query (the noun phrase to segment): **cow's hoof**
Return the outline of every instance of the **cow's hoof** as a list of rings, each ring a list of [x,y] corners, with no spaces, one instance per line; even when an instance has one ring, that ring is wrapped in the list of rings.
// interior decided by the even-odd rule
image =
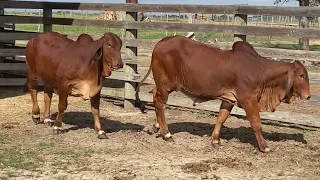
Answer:
[[[35,124],[39,124],[40,122],[40,115],[32,115],[32,119]]]
[[[158,133],[159,129],[160,129],[159,124],[153,124],[152,128],[154,133]]]
[[[268,148],[260,148],[260,151],[264,153],[266,153],[270,152],[270,149]]]
[[[108,139],[108,138],[105,132],[103,131],[99,131],[98,135],[98,139]]]
[[[43,120],[44,126],[48,127],[52,127],[54,124],[54,120],[48,119],[45,119],[44,122]]]
[[[174,141],[170,132],[168,133],[167,134],[163,136],[163,140],[164,140],[168,142],[174,142]]]
[[[62,130],[60,129],[53,129],[53,135],[58,135],[62,134]]]
[[[163,137],[163,141],[164,140],[167,142],[174,142],[173,138],[171,137],[173,136],[166,138],[167,137]]]
[[[211,144],[212,144],[213,147],[220,146],[221,144],[222,143],[218,140],[212,140]]]
[[[146,134],[152,135],[155,133],[148,128],[146,127],[142,129],[142,131],[148,133]]]

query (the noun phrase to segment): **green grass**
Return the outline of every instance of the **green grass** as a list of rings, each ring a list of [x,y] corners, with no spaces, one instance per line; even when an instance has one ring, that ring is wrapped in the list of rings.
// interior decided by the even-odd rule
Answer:
[[[12,147],[8,148],[0,149],[0,169],[6,168],[10,167],[18,169],[33,170],[34,170],[40,166],[43,161],[43,159],[38,156],[37,157],[37,153],[29,150],[25,150],[21,149],[18,147]]]
[[[7,134],[0,132],[0,146],[3,144],[7,144],[11,139]]]

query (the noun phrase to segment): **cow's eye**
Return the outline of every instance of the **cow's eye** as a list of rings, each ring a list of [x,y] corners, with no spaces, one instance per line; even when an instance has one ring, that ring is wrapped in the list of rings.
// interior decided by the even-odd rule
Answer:
[[[301,74],[300,77],[304,79],[305,78],[304,74]]]

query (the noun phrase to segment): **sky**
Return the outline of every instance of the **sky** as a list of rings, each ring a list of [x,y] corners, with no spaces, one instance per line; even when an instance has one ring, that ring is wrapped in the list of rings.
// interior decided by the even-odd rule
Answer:
[[[137,1],[141,4],[187,4],[208,5],[225,5],[244,4],[252,5],[267,6],[274,6],[274,0],[139,0]],[[123,3],[126,1],[124,0],[28,0],[31,1],[40,1],[61,2],[78,2],[97,3]],[[293,0],[290,2],[284,4],[280,6],[298,6],[298,5],[297,1]]]

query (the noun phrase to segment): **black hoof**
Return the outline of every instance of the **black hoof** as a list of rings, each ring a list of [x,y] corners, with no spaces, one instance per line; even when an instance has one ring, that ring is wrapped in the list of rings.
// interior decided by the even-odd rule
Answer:
[[[160,128],[156,127],[154,123],[154,125],[152,127],[154,133],[157,133],[158,132]]]
[[[40,118],[41,117],[37,118],[32,117],[32,119],[35,124],[39,124],[40,122]]]
[[[174,142],[173,138],[172,137],[172,136],[168,138],[164,137],[163,136],[163,140],[165,140],[167,142]]]
[[[53,129],[53,134],[56,135],[62,134],[62,130],[60,129]]]
[[[103,133],[98,135],[98,139],[108,139],[108,138],[105,132]]]

